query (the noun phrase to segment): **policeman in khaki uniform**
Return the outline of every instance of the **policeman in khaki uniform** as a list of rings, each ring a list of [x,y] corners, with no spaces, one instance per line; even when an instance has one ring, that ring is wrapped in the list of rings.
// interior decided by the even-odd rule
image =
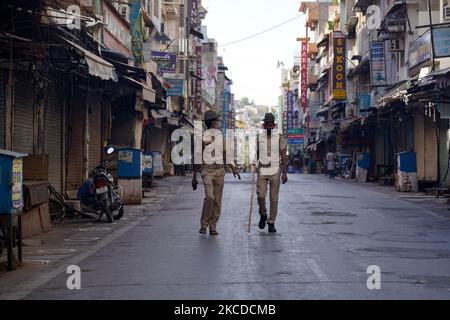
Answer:
[[[225,168],[225,164],[209,164],[203,163],[201,174],[205,191],[201,220],[201,227],[198,233],[206,234],[208,226],[209,228],[210,235],[218,235],[216,228],[221,212],[222,197],[224,184]],[[204,115],[204,121],[207,129],[220,129],[221,123],[218,114],[212,110],[208,110]],[[197,178],[198,166],[194,164],[194,172],[192,181],[192,185],[195,191],[198,183]],[[229,164],[230,167],[234,176],[240,178],[237,167]],[[224,151],[224,159],[222,163],[225,163],[226,156]]]
[[[272,233],[276,233],[275,222],[277,216],[278,206],[278,198],[280,186],[280,177],[283,184],[285,184],[288,180],[286,168],[287,168],[287,159],[286,155],[287,143],[285,139],[280,135],[277,137],[274,136],[272,131],[276,128],[275,121],[275,116],[271,113],[267,113],[263,119],[264,123],[263,128],[266,129],[267,135],[267,154],[270,162],[262,164],[261,159],[259,140],[257,146],[258,167],[257,178],[257,193],[260,217],[259,228],[264,229],[267,221],[268,228],[268,232]],[[279,138],[279,158],[275,160],[271,153],[272,138]],[[270,215],[267,219],[266,198],[269,185],[270,189],[270,193],[269,197],[270,201]]]

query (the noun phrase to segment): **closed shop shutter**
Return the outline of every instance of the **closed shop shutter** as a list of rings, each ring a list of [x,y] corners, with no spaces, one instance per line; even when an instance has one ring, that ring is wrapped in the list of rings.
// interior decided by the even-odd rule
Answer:
[[[424,140],[425,146],[424,145],[425,155],[425,179],[428,181],[438,181],[438,145],[437,141],[438,137],[436,127],[437,129],[437,122],[433,121],[430,117],[425,116],[425,142]]]
[[[438,167],[436,125],[436,123],[429,117],[424,115],[423,110],[416,112],[414,128],[414,144],[417,157],[418,180],[425,181],[437,181],[438,177]]]
[[[0,69],[0,149],[5,149],[5,130],[6,132],[5,125],[6,127],[5,118],[5,100],[6,96],[5,91],[6,91],[5,80],[5,74],[3,69]]]
[[[439,153],[440,153],[439,157],[441,181],[443,185],[448,186],[450,181],[448,171],[447,173],[448,168],[449,156],[449,142],[448,138],[449,120],[447,119],[442,119],[440,125],[440,140]]]
[[[77,191],[83,180],[83,134],[84,112],[84,98],[80,91],[75,91],[72,101],[69,117],[69,125],[67,149],[67,176],[66,181],[67,185],[66,187],[67,191]]]
[[[56,86],[50,86],[48,93],[48,98],[45,110],[44,131],[44,153],[49,155],[49,176],[48,178],[50,183],[58,192],[62,192],[62,163],[63,159],[62,152],[62,121],[63,107],[61,98]]]
[[[91,94],[90,96],[89,111],[89,170],[93,169],[97,166],[101,164],[102,145],[101,141],[102,137],[102,128],[101,105],[101,101],[98,97]]]
[[[13,151],[26,153],[29,154],[33,154],[34,132],[34,106],[35,90],[32,77],[27,76],[20,72],[15,73],[14,95],[13,118]]]

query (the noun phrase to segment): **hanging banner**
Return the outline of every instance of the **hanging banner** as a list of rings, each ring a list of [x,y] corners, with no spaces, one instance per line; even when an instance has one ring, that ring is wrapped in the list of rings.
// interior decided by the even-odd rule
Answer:
[[[386,86],[387,84],[386,78],[385,49],[384,41],[372,41],[370,45],[371,65],[371,70],[372,86],[376,87],[379,86]]]
[[[307,88],[308,66],[308,50],[307,41],[302,41],[301,44],[301,85],[300,90],[301,98],[300,96],[301,106],[304,111],[305,111],[308,106],[308,99],[307,94],[308,86]]]
[[[346,63],[345,59],[346,55],[346,39],[345,34],[339,31],[333,31],[333,48],[334,52],[333,73],[332,90],[333,88],[333,100],[346,100]]]
[[[143,25],[141,11],[141,1],[134,0],[130,5],[131,6],[130,13],[130,25],[131,45],[131,49],[134,59],[134,66],[141,68],[145,65],[145,59],[143,53]]]

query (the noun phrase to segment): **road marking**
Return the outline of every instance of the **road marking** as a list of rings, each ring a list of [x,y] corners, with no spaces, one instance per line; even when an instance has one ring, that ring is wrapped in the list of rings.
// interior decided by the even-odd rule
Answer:
[[[328,282],[330,281],[328,277],[326,275],[321,269],[317,263],[315,259],[307,259],[307,263],[319,280],[321,282]]]

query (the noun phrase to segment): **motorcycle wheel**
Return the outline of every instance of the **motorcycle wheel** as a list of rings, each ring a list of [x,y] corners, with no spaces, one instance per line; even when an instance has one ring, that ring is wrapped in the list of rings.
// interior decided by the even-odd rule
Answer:
[[[118,220],[122,218],[124,214],[124,209],[122,205],[120,208],[120,209],[113,212],[113,218],[114,220]]]
[[[111,211],[109,206],[108,203],[106,203],[103,208],[103,210],[106,216],[108,223],[112,223],[113,221],[113,219]]]

